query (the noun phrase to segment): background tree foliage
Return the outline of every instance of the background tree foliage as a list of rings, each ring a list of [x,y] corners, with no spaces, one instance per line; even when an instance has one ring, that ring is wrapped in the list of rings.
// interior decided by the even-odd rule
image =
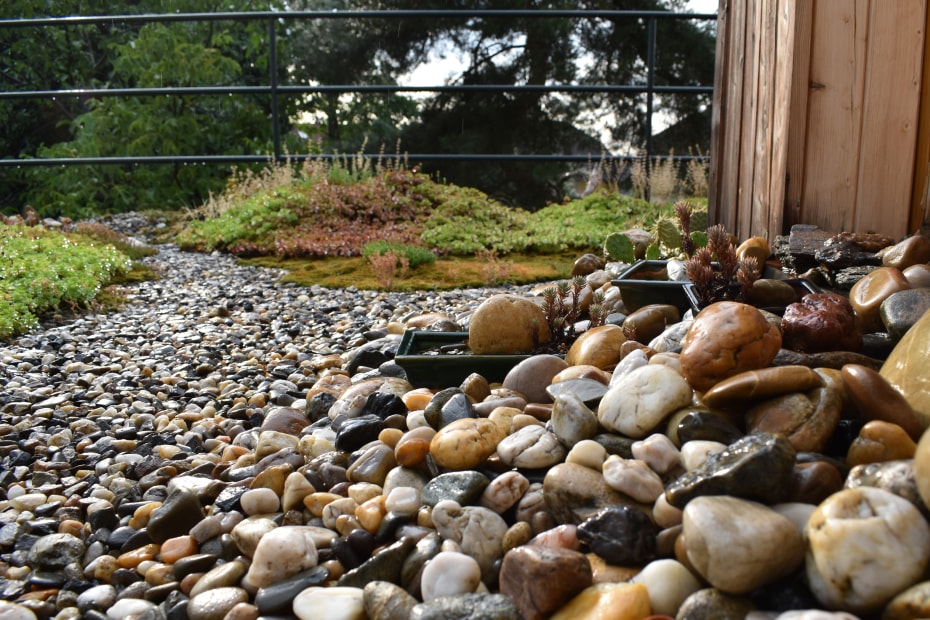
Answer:
[[[395,84],[415,68],[445,53],[459,59],[464,69],[450,80],[451,85],[646,84],[647,21],[626,19],[490,18],[287,19],[285,10],[434,9],[601,9],[632,10],[681,9],[683,0],[400,0],[290,0],[284,7],[281,0],[148,0],[120,5],[124,13],[202,12],[282,9],[278,35],[281,84]],[[405,94],[318,93],[281,100],[290,150],[351,154],[361,151],[428,153],[547,153],[592,154],[595,161],[604,150],[622,148],[632,154],[645,145],[645,98],[612,94],[472,91],[412,96]],[[267,24],[261,20],[109,24],[37,29],[0,28],[0,51],[9,61],[0,72],[0,89],[9,90],[103,87],[188,86],[268,84]],[[271,125],[267,96],[114,97],[0,101],[0,113],[9,120],[0,129],[0,156],[9,157],[270,153]],[[14,212],[28,203],[49,214],[177,206],[199,202],[223,185],[229,166],[98,166],[2,168],[0,208]],[[562,198],[565,189],[558,183],[569,167],[565,163],[443,162],[424,168],[458,184],[476,187],[508,203],[535,209]],[[656,84],[705,85],[713,82],[714,42],[712,23],[659,19]],[[655,108],[673,122],[674,129],[659,137],[660,147],[681,153],[692,145],[708,150],[710,96],[658,97]],[[0,16],[90,14],[79,0],[6,0]],[[288,134],[299,127],[309,144]]]

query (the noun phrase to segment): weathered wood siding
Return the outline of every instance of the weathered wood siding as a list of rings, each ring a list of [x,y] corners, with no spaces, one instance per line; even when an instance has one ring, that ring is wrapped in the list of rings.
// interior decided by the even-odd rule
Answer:
[[[877,231],[897,238],[915,230],[928,211],[914,203],[921,170],[928,161],[927,93],[921,94],[927,60],[928,0],[720,0],[710,200],[711,217],[743,238],[757,234],[772,240],[795,223],[815,224],[827,230]]]

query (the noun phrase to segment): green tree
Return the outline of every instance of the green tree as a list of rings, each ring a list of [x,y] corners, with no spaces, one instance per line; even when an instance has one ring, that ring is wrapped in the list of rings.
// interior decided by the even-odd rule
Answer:
[[[465,67],[453,85],[646,84],[648,26],[646,19],[582,19],[545,17],[440,19],[325,20],[296,24],[289,36],[295,56],[293,78],[300,82],[327,84],[395,83],[399,76],[424,63],[440,49],[458,57]],[[392,142],[394,126],[404,151],[415,153],[590,154],[595,161],[612,145],[602,143],[605,125],[614,143],[627,145],[627,154],[636,155],[646,144],[646,99],[609,94],[484,91],[440,93],[420,100],[416,114],[411,114],[404,97],[323,95],[306,100],[306,109],[317,117],[322,150],[354,151],[366,143],[372,151]],[[477,187],[505,202],[532,209],[562,198],[561,176],[572,166],[560,162],[423,162],[425,171],[438,173],[457,184]],[[657,21],[656,85],[707,85],[713,82],[714,37],[712,30],[689,21],[662,19]],[[526,9],[681,10],[683,0],[461,0],[413,3],[408,0],[356,0],[352,9]],[[656,97],[654,109],[673,123],[658,144],[681,152],[694,145],[708,152],[710,96],[668,96]],[[305,0],[302,9],[349,8],[338,0]],[[352,111],[371,97],[379,98],[367,120]]]
[[[57,35],[63,28],[30,28],[50,44],[37,58],[21,57],[14,66],[16,79],[5,80],[4,89],[43,89],[86,87],[158,87],[213,86],[267,83],[268,57],[265,21],[119,22],[119,30],[103,37],[97,25],[81,26],[91,34],[78,41]],[[45,135],[31,141],[23,139],[43,120],[24,111],[24,125],[5,134],[5,156],[72,157],[266,153],[270,148],[269,98],[202,95],[177,97],[102,97],[69,103],[68,108],[55,108],[54,126],[65,129],[70,139]],[[14,172],[20,189],[7,203],[6,210],[17,210],[30,203],[43,214],[81,216],[94,212],[177,206],[203,201],[210,191],[220,190],[229,174],[229,166],[154,165],[150,166],[82,165],[61,168],[25,167]],[[126,13],[211,12],[256,6],[254,2],[236,0],[231,4],[205,0],[162,0],[126,6]],[[61,65],[57,79],[50,68],[59,48],[75,50]],[[107,62],[96,61],[98,47],[105,47]],[[16,109],[29,109],[20,100]],[[16,29],[0,29],[5,36]]]

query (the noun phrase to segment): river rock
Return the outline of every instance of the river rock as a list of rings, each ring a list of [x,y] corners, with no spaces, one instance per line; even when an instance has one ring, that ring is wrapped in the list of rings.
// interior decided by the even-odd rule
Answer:
[[[606,482],[601,472],[576,463],[561,463],[549,469],[543,481],[543,495],[547,507],[558,522],[578,524],[604,507],[621,504],[633,505],[647,511],[651,508],[644,505],[637,505],[635,501],[612,489]]]
[[[765,433],[758,433],[745,436],[717,454],[710,455],[700,467],[689,471],[670,483],[666,488],[665,497],[671,505],[682,509],[696,497],[706,495],[730,495],[735,497],[759,501],[766,504],[776,503],[785,499],[791,481],[796,452],[793,446],[786,438]]]
[[[799,532],[790,520],[762,504],[734,497],[722,496],[704,496],[695,498],[684,507],[683,520],[683,544],[688,560],[701,576],[716,588],[731,594],[744,594],[794,572],[803,564],[805,547]]]
[[[903,270],[913,265],[930,262],[930,240],[922,234],[915,234],[900,241],[894,245],[884,248],[881,252],[882,266]]]
[[[704,588],[695,592],[686,598],[675,616],[676,620],[701,620],[707,618],[713,618],[717,620],[747,620],[757,608],[748,597],[727,594],[715,588]]]
[[[468,504],[478,499],[489,483],[488,477],[478,471],[467,471],[443,473],[431,479],[422,487],[421,498],[424,504],[428,506],[434,506],[444,500],[453,500],[461,504]]]
[[[651,614],[649,597],[645,585],[630,583],[597,583],[584,590],[558,611],[551,616],[551,620],[598,620],[604,618],[615,620],[643,620]]]
[[[639,342],[649,342],[663,333],[671,325],[678,323],[681,319],[679,310],[676,306],[668,304],[649,304],[639,308],[627,316],[623,323],[623,329],[631,332]]]
[[[510,294],[497,294],[488,298],[476,308],[469,321],[468,346],[475,355],[494,354],[511,354],[530,353],[535,347],[549,342],[550,334],[544,312],[535,302],[519,296]]]
[[[908,588],[894,597],[883,609],[882,620],[915,620],[930,617],[930,581],[923,581]]]
[[[815,293],[804,296],[800,302],[793,303],[787,306],[781,321],[781,327],[783,334],[783,344],[785,348],[807,353],[841,350],[859,352],[862,348],[862,334],[857,324],[854,309],[846,297],[832,293]]]
[[[501,594],[477,593],[470,593],[457,596],[440,597],[418,604],[413,608],[409,620],[521,620],[521,616],[510,598]]]
[[[555,375],[567,368],[566,360],[554,355],[535,355],[523,360],[508,372],[502,383],[503,388],[516,392],[524,396],[529,403],[548,403],[552,401],[546,389]]]
[[[481,568],[475,559],[462,553],[444,550],[428,561],[424,567],[421,579],[421,589],[423,601],[428,601],[441,596],[451,596],[474,592],[481,582]]]
[[[879,373],[865,366],[854,364],[843,365],[841,376],[851,403],[864,420],[880,420],[898,425],[915,441],[919,440],[923,430],[920,417],[901,393],[897,390]]]
[[[300,620],[366,620],[363,591],[361,588],[336,586],[332,587],[315,587],[306,588],[294,599],[292,607],[294,615]]]
[[[846,459],[848,465],[852,467],[863,464],[890,461],[913,458],[916,451],[916,444],[900,426],[879,420],[874,420],[867,423],[860,429],[859,434],[850,445]]]
[[[673,618],[686,599],[701,588],[701,583],[691,571],[678,561],[670,559],[659,559],[649,563],[635,576],[630,581],[634,583],[640,583],[646,586],[653,614],[663,614]]]
[[[476,467],[494,453],[500,441],[504,438],[504,434],[498,425],[487,418],[465,418],[451,422],[436,432],[429,444],[429,453],[440,467],[455,470],[464,470]]]
[[[413,609],[417,605],[418,601],[400,586],[386,581],[373,581],[365,585],[363,589],[363,603],[368,618],[377,618],[381,620],[408,620]]]
[[[869,487],[859,487],[838,492],[819,505],[808,521],[806,537],[809,542],[806,563],[806,572],[811,590],[820,602],[830,608],[860,614],[869,614],[879,609],[898,593],[918,582],[926,570],[930,548],[930,525],[910,502],[887,491]]]
[[[900,270],[889,267],[879,267],[862,278],[850,289],[849,300],[855,311],[862,329],[863,333],[882,331],[884,326],[881,321],[880,308],[882,302],[894,293],[909,289],[909,284]]]
[[[313,532],[301,526],[280,526],[266,533],[258,542],[246,578],[254,587],[264,587],[317,565],[318,556]]]
[[[591,253],[585,253],[574,261],[571,273],[572,276],[586,276],[598,270],[603,269],[604,265],[604,260],[600,257]]]
[[[497,446],[497,453],[502,463],[508,466],[529,469],[539,469],[549,467],[563,461],[567,450],[556,435],[540,425],[530,425],[522,428],[504,438]]]
[[[901,339],[907,332],[930,308],[930,288],[918,288],[899,291],[888,296],[880,305],[879,312],[882,323],[890,337],[896,341]]]
[[[845,488],[856,488],[864,486],[879,488],[894,494],[907,500],[919,510],[926,517],[930,516],[930,509],[923,501],[918,488],[915,463],[914,458],[870,463],[855,466],[849,471],[844,484]]]
[[[191,598],[187,607],[187,614],[190,620],[223,620],[229,611],[238,604],[247,602],[249,598],[248,593],[243,588],[235,587],[222,587],[205,591]]]
[[[594,437],[598,429],[598,422],[596,414],[586,405],[582,398],[571,392],[558,395],[555,399],[550,420],[552,430],[565,447],[570,449],[579,442]]]
[[[754,282],[747,301],[754,306],[762,308],[783,308],[793,303],[797,300],[797,293],[792,285],[782,280],[778,280],[769,278],[760,278]]]
[[[607,324],[592,328],[580,335],[572,345],[565,357],[565,361],[568,366],[589,365],[601,369],[612,369],[621,358],[620,347],[627,339],[619,325]]]
[[[902,272],[908,282],[912,288],[926,288],[930,287],[930,265],[926,264],[915,264],[903,269]]]
[[[525,620],[542,620],[548,617],[580,592],[593,584],[592,569],[587,557],[581,552],[564,548],[535,545],[526,545],[508,551],[502,562],[499,581],[500,592],[510,597]]]
[[[779,366],[744,372],[730,377],[718,383],[703,395],[702,401],[707,407],[724,409],[744,405],[749,401],[765,399],[791,392],[803,392],[823,385],[823,379],[810,368],[803,366]]]
[[[443,538],[454,541],[460,545],[463,552],[474,559],[480,565],[483,579],[488,579],[493,573],[493,564],[503,556],[502,540],[508,529],[507,524],[501,516],[486,508],[479,506],[463,506],[451,500],[446,500],[437,504],[432,511],[432,521],[436,529]]]
[[[769,322],[760,311],[749,305],[736,302],[718,302],[702,310],[691,325],[683,342],[680,360],[682,373],[694,389],[704,392],[720,381],[738,373],[768,366],[781,346],[782,338],[780,330]]]
[[[751,433],[771,433],[786,437],[798,452],[819,452],[823,450],[832,436],[840,420],[843,404],[842,395],[835,389],[828,387],[820,387],[804,392],[798,392],[776,397],[752,407],[745,416],[747,431]]]
[[[621,433],[632,438],[640,438],[645,436],[658,426],[669,414],[689,403],[692,397],[692,391],[686,380],[677,372],[666,366],[649,364],[636,369],[625,375],[612,385],[600,402],[597,413],[598,419],[602,426],[609,430]]]
[[[603,508],[578,524],[577,531],[578,539],[609,564],[621,566],[639,566],[647,563],[655,558],[657,548],[656,541],[658,529],[649,515],[642,511],[627,505],[617,505]]]
[[[625,459],[616,455],[610,455],[603,464],[602,469],[605,481],[613,488],[640,502],[647,503],[653,503],[664,491],[662,479],[645,461],[637,459]],[[679,451],[674,450],[675,458],[674,462],[678,464]]]
[[[913,409],[920,417],[921,427],[925,429],[930,425],[930,373],[925,372],[930,363],[930,312],[928,312],[910,329],[894,348],[881,368],[880,375],[899,392],[903,395]]]

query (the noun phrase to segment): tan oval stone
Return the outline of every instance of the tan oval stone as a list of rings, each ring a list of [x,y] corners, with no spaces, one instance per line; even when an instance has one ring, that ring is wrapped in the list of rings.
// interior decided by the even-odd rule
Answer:
[[[781,332],[776,326],[772,325],[758,309],[746,304],[725,301],[713,304],[701,311],[691,325],[684,339],[680,358],[681,370],[693,388],[704,392],[722,380],[745,371],[767,367],[774,358],[781,346]]]
[[[902,272],[905,278],[912,288],[930,288],[930,265],[924,264],[916,264],[905,268]]]
[[[913,458],[916,451],[916,444],[899,425],[879,420],[873,420],[864,425],[855,440],[851,444],[847,454],[847,464],[851,467],[858,465],[885,461],[909,459]]]
[[[509,354],[530,353],[537,345],[549,343],[550,335],[544,312],[537,304],[530,300],[516,295],[506,294],[497,294],[482,302],[474,312],[469,322],[469,331],[468,344],[474,354]]]
[[[731,594],[744,594],[794,572],[803,564],[805,547],[800,533],[791,520],[762,504],[729,496],[701,496],[692,500],[685,506],[683,514],[683,544],[688,561],[700,575],[716,588]]]
[[[882,250],[882,265],[902,270],[910,266],[930,261],[930,239],[920,234],[916,234]]]
[[[620,347],[626,340],[622,330],[619,326],[608,324],[589,329],[581,335],[570,348],[565,359],[568,366],[589,365],[605,370],[610,369],[621,359]]]
[[[737,247],[736,252],[737,259],[741,260],[745,258],[755,258],[760,274],[764,267],[767,259],[771,252],[770,248],[765,238],[756,236],[748,238]]]
[[[612,620],[643,620],[652,612],[647,588],[643,584],[623,583],[605,583],[593,584],[584,590],[551,616],[551,620],[578,620],[608,618]]]
[[[753,400],[768,398],[789,392],[804,391],[823,385],[823,379],[812,369],[805,366],[779,366],[744,372],[719,382],[704,394],[702,399],[705,405],[716,408],[725,408]]]
[[[930,618],[930,581],[923,581],[907,589],[894,597],[891,602],[886,605],[883,611],[882,620],[917,620],[923,618]]]
[[[430,443],[430,453],[438,465],[447,469],[458,470],[472,469],[485,460],[496,450],[498,444],[504,437],[498,425],[486,418],[467,418],[453,421],[438,431]]]
[[[552,379],[551,383],[556,383],[573,379],[593,379],[605,385],[609,384],[611,374],[593,365],[576,365],[570,366],[556,374]]]
[[[899,269],[888,267],[881,267],[871,272],[862,278],[850,289],[849,300],[860,322],[864,333],[885,331],[880,316],[880,307],[882,302],[895,292],[909,289],[910,286],[903,274]]]
[[[668,326],[679,322],[681,317],[676,306],[667,304],[649,304],[639,308],[626,317],[623,323],[623,328],[633,330],[639,342],[649,342],[663,332]]]

